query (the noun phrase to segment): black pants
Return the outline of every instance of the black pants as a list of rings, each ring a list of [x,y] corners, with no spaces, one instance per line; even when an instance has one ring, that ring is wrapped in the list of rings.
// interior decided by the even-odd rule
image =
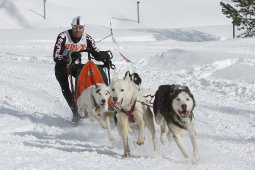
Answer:
[[[56,78],[60,84],[63,95],[65,98],[69,106],[74,113],[76,109],[76,103],[74,102],[72,98],[72,94],[70,90],[69,85],[68,76],[66,66],[61,64],[56,64],[55,67],[55,74]],[[70,72],[77,81],[76,77],[77,78],[83,66],[83,64],[76,64],[78,65],[74,65],[71,69]],[[107,77],[102,67],[98,67],[99,70],[102,76],[105,83],[106,84],[108,85]],[[76,83],[75,84],[76,86]]]
[[[75,104],[72,98],[72,94],[69,87],[69,84],[67,70],[66,66],[61,64],[56,64],[55,67],[55,74],[56,78],[60,84],[63,95],[65,98],[68,104],[72,111],[74,111],[75,107]],[[76,79],[77,75],[77,70],[79,66],[74,66],[70,71],[70,72]]]

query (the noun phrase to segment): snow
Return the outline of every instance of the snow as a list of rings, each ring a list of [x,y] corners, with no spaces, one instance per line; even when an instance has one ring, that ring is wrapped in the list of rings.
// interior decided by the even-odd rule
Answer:
[[[162,1],[142,0],[140,4],[141,10],[141,24],[126,20],[116,20],[111,17],[132,20],[136,20],[136,1],[126,0],[119,1],[115,0],[102,1],[96,0],[81,1],[63,0],[46,0],[46,20],[42,18],[43,5],[42,0],[0,0],[0,38],[0,135],[0,169],[147,169],[170,169],[223,170],[227,169],[236,170],[255,170],[255,94],[255,59],[254,38],[238,39],[232,39],[232,29],[231,22],[220,13],[219,1],[207,0],[205,4],[203,0]],[[131,158],[124,159],[120,157],[123,152],[122,142],[113,123],[112,127],[116,144],[112,146],[108,140],[106,131],[99,127],[98,123],[83,118],[77,127],[71,123],[72,114],[67,105],[54,74],[54,64],[52,56],[53,47],[58,33],[68,28],[73,17],[82,14],[86,19],[86,30],[98,41],[110,34],[109,23],[111,22],[115,39],[119,47],[108,38],[96,44],[102,50],[112,50],[114,57],[112,62],[116,65],[118,74],[122,77],[127,70],[138,72],[142,79],[142,86],[150,89],[151,94],[155,93],[159,85],[166,84],[183,84],[189,86],[196,100],[195,116],[198,144],[201,158],[197,164],[193,164],[182,156],[174,141],[164,146],[160,145],[159,153],[153,152],[153,144],[147,131],[144,146],[138,146],[134,144],[135,136],[130,137]],[[184,139],[191,153],[191,144],[185,132]],[[134,63],[126,63],[120,55],[119,51]],[[156,124],[158,141],[161,128]]]

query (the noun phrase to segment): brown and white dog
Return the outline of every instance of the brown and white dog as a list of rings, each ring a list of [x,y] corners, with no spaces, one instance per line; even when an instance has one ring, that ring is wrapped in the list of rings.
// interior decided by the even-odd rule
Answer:
[[[130,130],[138,130],[138,138],[136,144],[140,145],[144,144],[145,136],[145,127],[147,127],[152,135],[152,139],[154,146],[154,150],[157,150],[156,134],[153,119],[153,114],[150,110],[145,110],[141,102],[137,102],[143,100],[143,98],[138,91],[134,84],[129,78],[121,79],[115,78],[110,85],[110,91],[114,106],[117,112],[116,116],[117,118],[117,127],[119,134],[123,140],[124,152],[123,157],[130,157],[130,151],[128,141],[128,135]]]
[[[161,85],[156,92],[155,99],[153,104],[153,108],[155,116],[155,120],[157,124],[160,124],[161,128],[161,140],[164,144],[166,141],[166,137],[169,137],[170,134],[172,134],[175,141],[185,158],[190,158],[194,164],[199,158],[196,136],[194,121],[194,117],[193,110],[195,106],[195,101],[193,96],[187,86],[176,85],[172,85]],[[193,157],[191,158],[189,157],[188,152],[183,142],[182,134],[186,129],[189,133],[189,134],[193,148]]]

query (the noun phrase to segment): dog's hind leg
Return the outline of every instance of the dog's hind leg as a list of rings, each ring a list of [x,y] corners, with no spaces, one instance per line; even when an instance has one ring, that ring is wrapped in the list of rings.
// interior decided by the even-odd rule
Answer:
[[[192,124],[188,131],[189,131],[189,134],[193,149],[193,155],[192,162],[195,163],[197,162],[200,156],[199,155],[197,145],[196,134],[195,129],[194,125],[195,126],[193,122]]]
[[[129,130],[128,123],[128,119],[127,115],[121,112],[116,115],[117,117],[118,122],[117,123],[118,131],[123,140],[123,142],[124,152],[123,157],[130,157],[130,151],[128,141],[128,128]]]

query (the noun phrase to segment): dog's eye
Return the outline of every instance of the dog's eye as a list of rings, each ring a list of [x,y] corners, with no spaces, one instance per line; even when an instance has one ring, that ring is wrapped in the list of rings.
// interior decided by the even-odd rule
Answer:
[[[178,101],[180,101],[180,98],[175,99]]]
[[[186,97],[186,101],[189,101],[191,99],[187,98]]]
[[[115,89],[112,89],[112,91],[115,91]]]
[[[125,90],[123,89],[119,90],[122,92]]]

